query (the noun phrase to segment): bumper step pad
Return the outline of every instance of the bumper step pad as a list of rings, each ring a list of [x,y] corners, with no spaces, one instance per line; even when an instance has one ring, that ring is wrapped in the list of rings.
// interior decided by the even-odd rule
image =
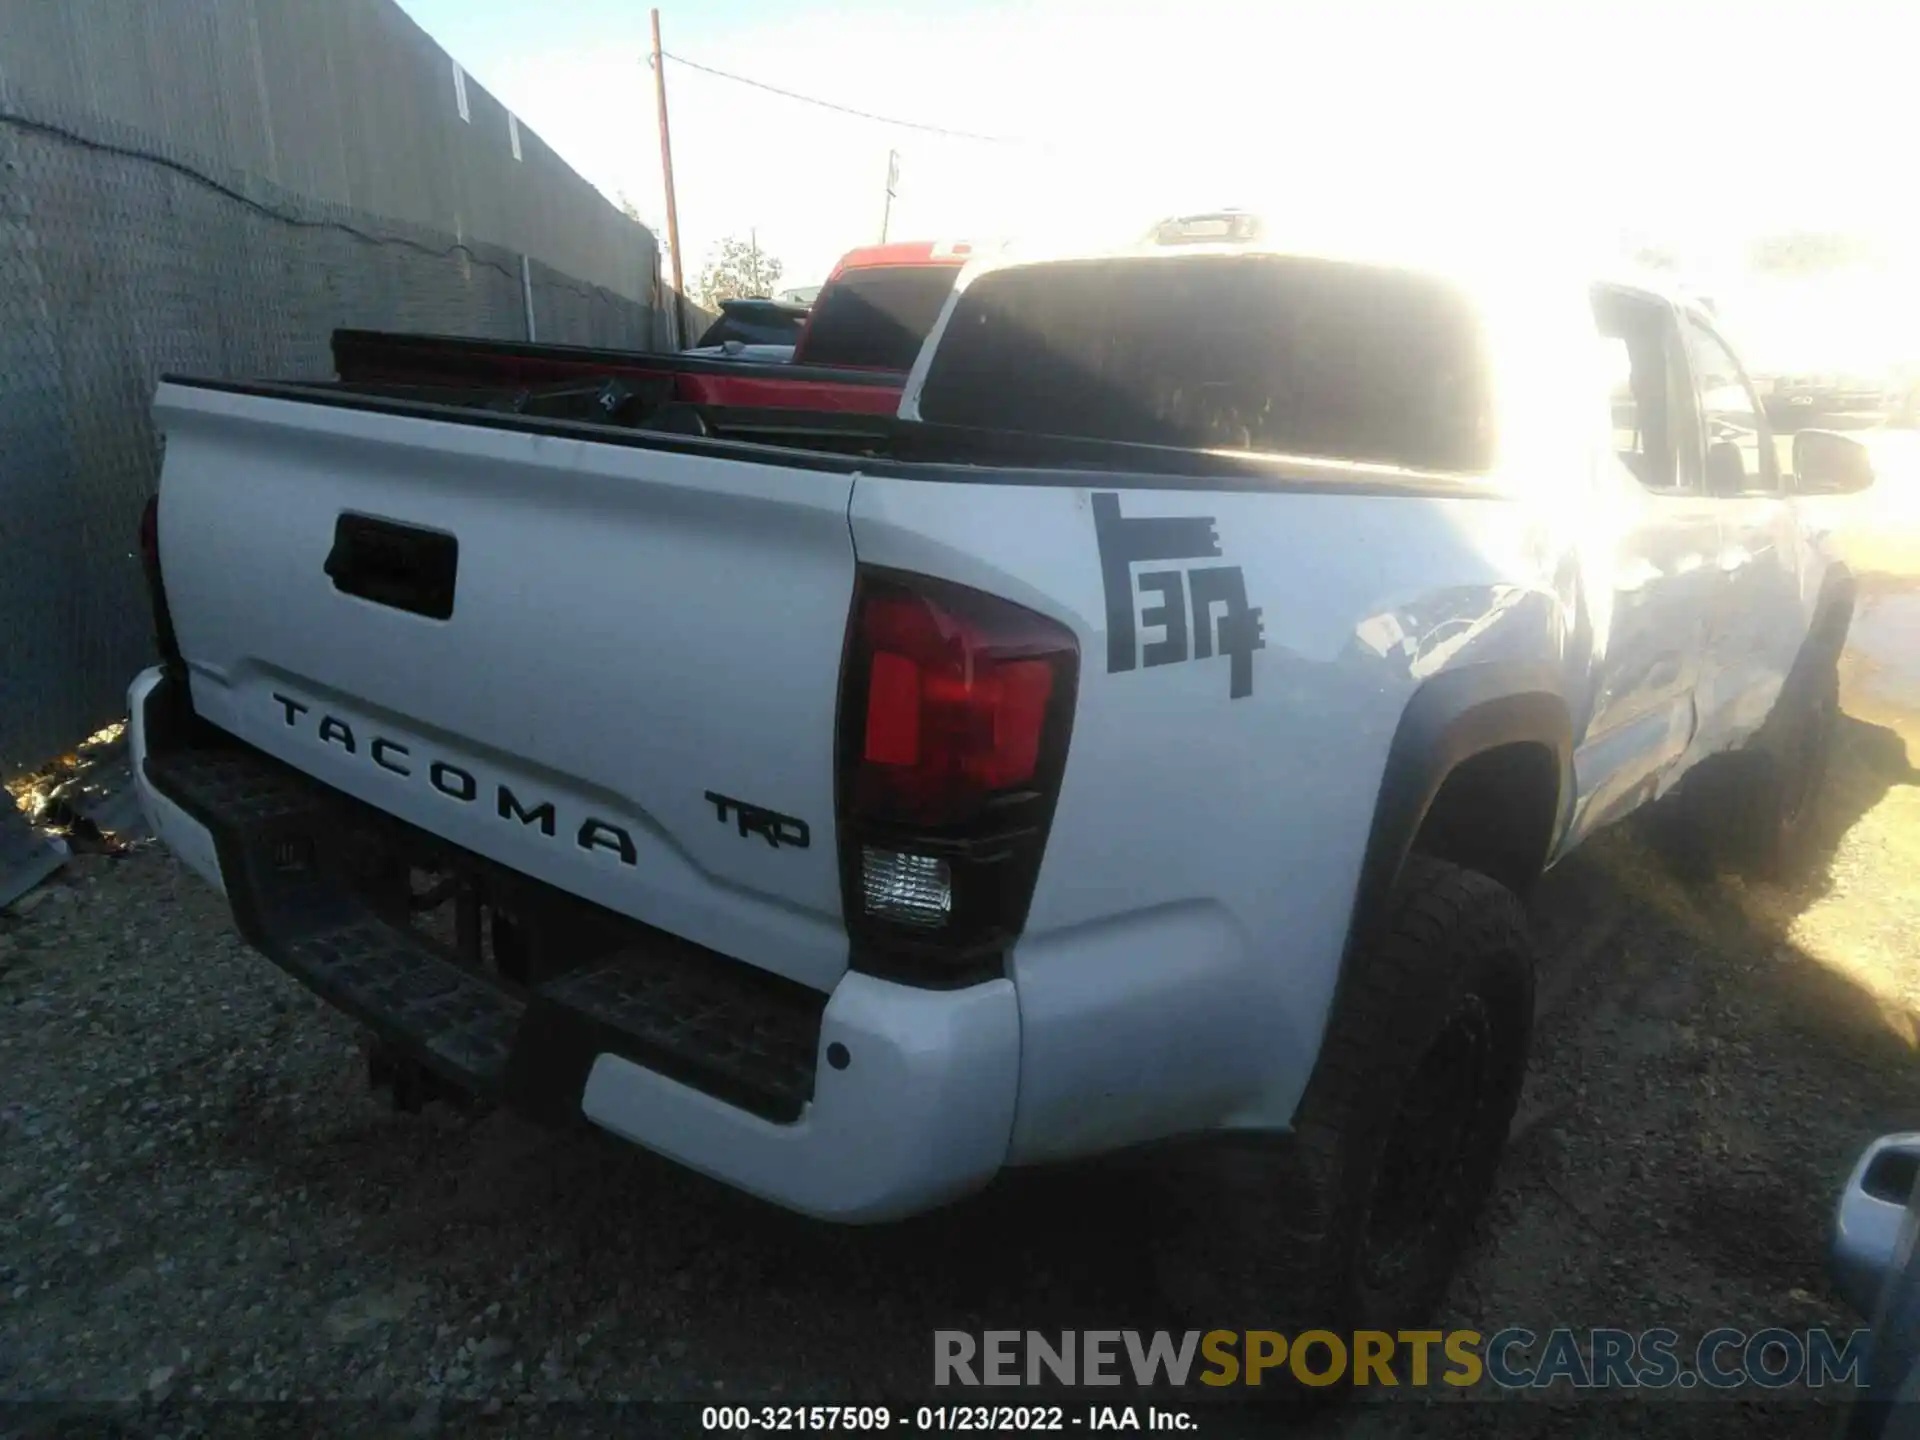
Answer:
[[[557,1122],[575,1119],[594,1059],[609,1051],[773,1121],[792,1122],[811,1098],[824,996],[629,920],[634,941],[526,992],[459,962],[451,952],[374,912],[344,877],[359,860],[360,826],[385,818],[262,753],[238,746],[148,755],[148,782],[206,826],[213,836],[238,925],[249,942],[325,1000],[367,1025],[379,1038],[459,1088]]]
[[[647,952],[628,951],[549,983],[538,992],[536,1002],[554,1006],[560,1029],[571,1016],[584,1023],[579,1049],[590,1054],[612,1047],[641,1064],[779,1123],[797,1119],[813,1092],[817,1045],[825,996],[778,983],[749,984],[663,947]],[[583,1033],[588,1027],[618,1039],[611,1047]]]
[[[433,952],[432,948],[378,920],[366,918],[293,943],[280,963],[323,998],[369,1024],[442,1075],[486,1098],[496,1098],[525,1006],[515,995]]]

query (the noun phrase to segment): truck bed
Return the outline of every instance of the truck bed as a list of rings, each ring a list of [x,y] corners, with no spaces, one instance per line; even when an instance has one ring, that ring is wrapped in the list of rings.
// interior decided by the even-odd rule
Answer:
[[[893,371],[737,361],[685,355],[433,335],[344,329],[334,332],[332,347],[336,376],[348,384],[497,390],[503,393],[614,382],[695,405],[816,410],[831,413],[891,415],[897,407],[905,375]]]
[[[224,393],[688,454],[707,454],[905,478],[954,479],[971,483],[1126,484],[1128,475],[1177,488],[1183,479],[1205,488],[1486,498],[1501,491],[1484,476],[1304,456],[1212,451],[901,420],[894,413],[787,405],[694,402],[681,398],[666,369],[652,373],[653,356],[638,367],[618,368],[637,358],[625,352],[577,352],[610,357],[610,366],[596,369],[589,363],[550,383],[519,385],[482,380],[478,372],[509,364],[510,357],[492,355],[493,342],[457,342],[477,345],[473,371],[437,371],[425,364],[406,370],[406,378],[379,378],[370,366],[338,381],[225,381],[166,374],[161,383],[180,390]],[[661,366],[721,364],[680,357],[659,357]],[[570,352],[574,347],[522,347]]]

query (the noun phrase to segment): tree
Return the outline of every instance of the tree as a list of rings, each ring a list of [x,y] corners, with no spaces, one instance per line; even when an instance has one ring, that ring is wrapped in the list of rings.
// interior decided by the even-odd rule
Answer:
[[[638,224],[645,224],[637,206],[624,190],[617,190],[615,198],[616,208],[629,219]]]
[[[760,250],[755,241],[728,236],[711,254],[699,277],[698,288],[704,304],[712,308],[729,299],[769,296],[781,277],[783,267],[780,261]]]

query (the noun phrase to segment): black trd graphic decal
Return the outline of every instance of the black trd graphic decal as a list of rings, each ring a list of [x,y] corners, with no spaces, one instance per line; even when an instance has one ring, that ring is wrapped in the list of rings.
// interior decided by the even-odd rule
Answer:
[[[1134,563],[1219,558],[1221,549],[1213,517],[1133,518],[1121,516],[1118,493],[1096,493],[1091,497],[1101,564],[1107,617],[1109,673],[1224,655],[1229,657],[1229,698],[1236,699],[1252,694],[1252,652],[1264,648],[1260,609],[1248,606],[1242,568],[1226,565],[1143,571],[1135,578]],[[1139,625],[1164,630],[1164,638],[1139,646]],[[1136,596],[1156,595],[1158,603],[1140,612]]]

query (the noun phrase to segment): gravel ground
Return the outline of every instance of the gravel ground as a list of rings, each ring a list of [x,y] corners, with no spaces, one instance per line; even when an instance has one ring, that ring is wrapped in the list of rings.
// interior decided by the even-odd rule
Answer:
[[[239,1413],[215,1401],[382,1400],[413,1434],[557,1413],[537,1402],[628,1398],[836,1403],[926,1392],[934,1328],[1083,1328],[1151,1324],[1141,1214],[1123,1177],[1095,1172],[1020,1178],[944,1214],[859,1232],[805,1223],[591,1133],[544,1133],[505,1114],[391,1113],[365,1088],[354,1028],[243,946],[219,899],[152,845],[120,855],[85,854],[0,920],[0,1400],[127,1401],[139,1425],[189,1406],[216,1430]],[[1816,879],[1795,891],[1673,881],[1633,827],[1604,837],[1552,876],[1536,906],[1545,1017],[1514,1143],[1480,1241],[1454,1288],[1445,1322],[1490,1331],[1506,1326],[1851,1327],[1823,1276],[1825,1226],[1839,1180],[1862,1142],[1920,1117],[1911,1018],[1847,965],[1847,927],[1830,922],[1811,941],[1795,924],[1841,894],[1898,911],[1920,822],[1920,727],[1848,720],[1826,803],[1831,855]],[[1367,1438],[1483,1428],[1492,1414],[1524,1433],[1605,1433],[1657,1423],[1666,1432],[1825,1433],[1833,1414],[1803,1406],[1609,1402],[1584,1412],[1546,1404],[1471,1406],[1424,1401],[1357,1405],[1313,1427]],[[342,1430],[341,1412],[301,1411],[303,1434]]]

